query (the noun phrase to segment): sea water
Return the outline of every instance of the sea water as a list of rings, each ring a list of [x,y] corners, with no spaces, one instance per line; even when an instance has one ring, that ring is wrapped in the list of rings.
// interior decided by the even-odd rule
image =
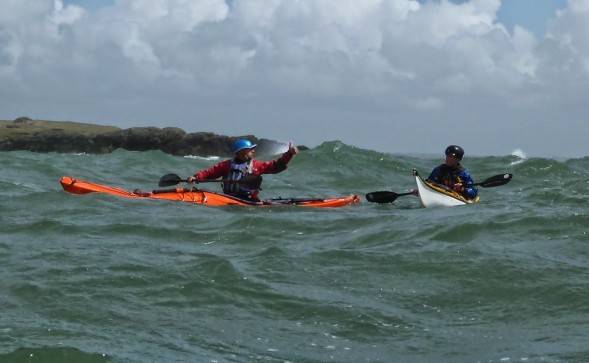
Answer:
[[[173,156],[158,152],[130,152],[122,150],[103,155],[14,152],[0,152],[0,362],[534,362],[589,362],[589,157],[573,159],[527,158],[522,154],[465,158],[464,163],[477,182],[500,173],[514,173],[512,182],[496,188],[479,188],[479,204],[425,210],[414,196],[404,196],[389,204],[368,204],[363,196],[370,191],[388,190],[400,193],[415,187],[411,169],[417,168],[425,177],[444,157],[395,155],[355,148],[338,142],[329,142],[298,154],[283,173],[264,176],[262,197],[320,197],[361,194],[363,203],[334,209],[319,209],[282,206],[266,208],[246,207],[209,207],[178,202],[128,199],[99,194],[75,195],[64,192],[58,182],[63,175],[130,190],[153,190],[162,174],[173,173],[186,177],[220,160]],[[209,183],[200,187],[219,192],[221,186]]]

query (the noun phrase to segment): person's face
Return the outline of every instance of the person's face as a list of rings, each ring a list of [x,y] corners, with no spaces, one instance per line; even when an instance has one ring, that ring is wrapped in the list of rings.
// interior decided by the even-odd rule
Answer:
[[[248,161],[253,159],[255,151],[255,148],[250,148],[252,149],[244,149],[240,150],[237,154],[237,158],[240,160],[244,161]]]
[[[453,167],[459,164],[460,160],[460,159],[455,156],[451,154],[447,154],[446,156],[445,163],[447,166],[452,167]]]

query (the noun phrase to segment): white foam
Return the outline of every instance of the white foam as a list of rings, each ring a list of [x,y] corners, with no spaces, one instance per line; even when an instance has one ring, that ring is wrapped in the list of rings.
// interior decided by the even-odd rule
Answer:
[[[195,159],[206,160],[208,161],[213,160],[218,160],[222,158],[219,156],[211,156],[205,157],[190,155],[186,155],[185,158]]]
[[[518,148],[514,150],[511,155],[520,158],[517,160],[512,162],[511,165],[516,165],[525,161],[527,158],[526,154],[520,149]]]
[[[527,157],[525,153],[520,149],[518,148],[513,151],[511,155],[519,157],[521,159],[527,159]]]

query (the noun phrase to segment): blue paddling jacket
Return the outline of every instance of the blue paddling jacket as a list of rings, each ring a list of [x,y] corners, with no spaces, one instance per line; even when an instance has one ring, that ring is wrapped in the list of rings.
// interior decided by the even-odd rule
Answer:
[[[441,165],[433,169],[428,179],[429,180],[453,189],[453,185],[457,183],[462,183],[464,187],[464,191],[460,194],[467,199],[475,199],[478,194],[478,190],[475,186],[467,187],[467,185],[474,184],[474,182],[469,172],[460,164],[455,167],[449,167],[445,164],[441,164]]]

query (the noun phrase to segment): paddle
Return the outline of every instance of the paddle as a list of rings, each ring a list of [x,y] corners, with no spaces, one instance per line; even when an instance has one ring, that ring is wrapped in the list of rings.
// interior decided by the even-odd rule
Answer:
[[[175,174],[166,174],[160,178],[158,185],[160,187],[166,187],[176,185],[182,182],[187,182],[187,179],[184,179]],[[250,189],[259,189],[262,182],[262,177],[257,175],[249,175],[241,179],[233,182],[247,185]],[[232,181],[227,179],[206,179],[202,180],[198,180],[197,183],[227,182]]]
[[[409,192],[403,193],[397,193],[389,191],[377,191],[366,194],[366,198],[369,202],[380,203],[392,203],[400,196],[412,195],[413,193]]]
[[[182,182],[187,182],[187,179],[183,179],[177,175],[175,174],[166,174],[160,178],[160,180],[158,184],[159,187],[166,187],[176,185]]]
[[[512,179],[513,175],[514,174],[507,173],[505,174],[500,174],[490,177],[486,179],[482,182],[469,185],[466,185],[466,187],[473,186],[480,186],[484,188],[494,187],[499,186],[506,184]]]
[[[412,192],[400,193],[400,194],[388,191],[377,191],[366,194],[366,198],[369,202],[380,203],[391,203],[395,201],[399,196],[412,195]],[[494,187],[506,184],[512,179],[513,174],[507,173],[505,174],[499,174],[488,178],[481,182],[472,184],[465,185],[465,187],[480,186],[484,188]]]

